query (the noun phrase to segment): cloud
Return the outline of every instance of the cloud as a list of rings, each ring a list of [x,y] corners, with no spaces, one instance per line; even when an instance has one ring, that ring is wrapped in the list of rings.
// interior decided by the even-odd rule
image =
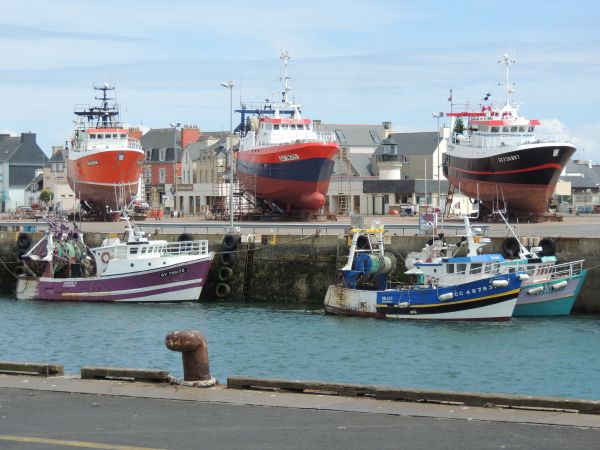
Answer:
[[[596,123],[584,124],[578,125],[572,129],[558,119],[554,118],[550,119],[542,119],[541,124],[536,131],[537,136],[550,136],[556,138],[566,138],[572,141],[575,145],[577,149],[573,159],[580,159],[591,160],[595,162],[600,162],[600,146],[598,142],[598,136],[600,136],[600,122]]]

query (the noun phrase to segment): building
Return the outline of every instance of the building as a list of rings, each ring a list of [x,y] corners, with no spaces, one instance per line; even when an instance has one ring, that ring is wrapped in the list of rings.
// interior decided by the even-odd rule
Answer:
[[[146,202],[153,208],[161,208],[165,207],[171,210],[179,209],[182,201],[179,188],[182,183],[182,174],[181,165],[182,149],[198,139],[201,133],[198,127],[194,125],[184,125],[181,129],[175,127],[150,130],[141,137],[141,144],[146,154],[143,171],[144,197]]]
[[[0,210],[3,212],[15,210],[18,206],[29,205],[32,200],[30,195],[26,197],[26,190],[36,175],[36,170],[42,170],[48,158],[37,144],[35,133],[27,132],[15,137],[5,134],[0,134]]]
[[[78,209],[79,202],[69,185],[67,179],[66,167],[61,146],[53,146],[51,156],[44,166],[43,171],[43,187],[47,188],[52,192],[53,196],[52,202],[49,206],[54,210],[61,211],[72,211]]]
[[[600,164],[595,164],[588,160],[571,160],[566,165],[557,185],[569,183],[571,192],[556,190],[556,205],[559,211],[564,211],[570,208],[588,209],[593,210],[594,205],[600,205]]]

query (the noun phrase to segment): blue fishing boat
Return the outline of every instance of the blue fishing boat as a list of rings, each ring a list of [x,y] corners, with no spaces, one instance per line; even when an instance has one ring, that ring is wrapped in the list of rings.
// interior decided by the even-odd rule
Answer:
[[[396,282],[393,278],[395,267],[395,257],[384,250],[384,228],[378,223],[368,229],[352,229],[352,242],[347,263],[340,271],[342,276],[341,283],[329,286],[324,302],[325,311],[332,314],[366,316],[384,318],[422,320],[492,320],[499,321],[510,320],[515,306],[524,275],[515,271],[510,271],[503,264],[505,260],[501,255],[478,255],[471,257],[442,257],[422,262],[418,261],[406,274],[415,276],[416,282],[408,284]],[[461,277],[456,271],[465,266]]]

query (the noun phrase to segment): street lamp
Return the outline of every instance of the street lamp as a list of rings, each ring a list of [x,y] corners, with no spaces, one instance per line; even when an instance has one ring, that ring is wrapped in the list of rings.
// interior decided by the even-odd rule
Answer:
[[[440,118],[445,116],[443,112],[433,112],[432,114],[433,118],[437,118],[437,147],[438,165],[437,169],[438,187],[438,207],[441,213],[441,188],[440,169],[441,165],[440,158],[441,149],[440,151]]]
[[[230,232],[234,232],[233,217],[233,145],[232,141],[233,133],[233,122],[232,115],[233,111],[232,104],[232,91],[235,83],[233,79],[225,82],[221,82],[220,85],[224,87],[229,89],[230,93],[230,135],[228,138],[229,147],[230,177],[229,201],[230,217]]]
[[[173,185],[174,189],[171,191],[173,195],[174,199],[173,207],[173,211],[177,211],[177,168],[176,170],[177,162],[176,156],[177,140],[177,128],[181,126],[181,123],[178,122],[175,124],[170,123],[170,125],[173,129]]]

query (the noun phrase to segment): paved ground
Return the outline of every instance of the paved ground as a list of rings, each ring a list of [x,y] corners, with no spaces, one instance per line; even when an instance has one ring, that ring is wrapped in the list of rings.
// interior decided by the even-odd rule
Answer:
[[[596,449],[600,440],[600,416],[550,412],[419,404],[317,395],[229,390],[222,387],[202,389],[177,386],[111,381],[93,381],[74,378],[43,378],[0,375],[0,448],[21,449],[94,448],[114,449],[135,448],[203,449],[221,448],[260,449],[300,448],[307,449],[341,448],[348,449],[379,448],[444,449],[464,448],[493,449],[503,448],[520,449]]]
[[[513,225],[520,235],[546,237],[600,237],[600,214],[587,214],[582,216],[565,215],[562,222],[548,222],[532,224],[522,223]],[[222,233],[228,222],[206,221],[192,217],[186,217],[182,219],[166,218],[162,221],[147,220],[140,223],[152,231],[166,224],[161,232],[177,234],[184,232],[191,232],[206,233],[206,224],[215,225],[221,225],[214,232]],[[339,217],[337,221],[315,222],[302,223],[298,222],[241,222],[235,224],[240,226],[243,232],[254,232],[255,226],[266,227],[264,233],[269,233],[269,229],[277,229],[278,224],[282,224],[287,228],[278,230],[282,234],[314,234],[314,228],[301,228],[308,223],[311,227],[320,225],[324,228],[329,224],[338,226],[346,224],[350,226],[350,217]],[[83,222],[83,232],[122,232],[124,227],[122,222],[113,223],[99,222]],[[379,220],[384,224],[388,223],[418,225],[418,219],[414,217],[382,216],[365,216],[364,222],[367,227],[374,220]],[[488,227],[486,234],[490,236],[506,237],[507,232],[504,224],[483,224]],[[453,220],[448,223],[461,224],[460,220]],[[340,231],[333,231],[326,234],[336,234]],[[447,235],[455,235],[454,230]],[[176,223],[179,227],[171,228]],[[293,227],[294,223],[298,227]]]

